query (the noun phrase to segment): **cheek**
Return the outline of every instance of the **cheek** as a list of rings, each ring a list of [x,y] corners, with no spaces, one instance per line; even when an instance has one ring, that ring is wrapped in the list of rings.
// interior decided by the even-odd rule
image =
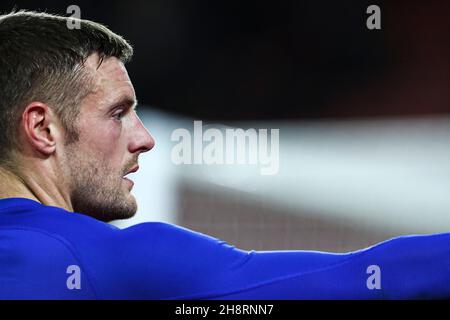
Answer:
[[[122,139],[121,135],[122,131],[122,126],[117,124],[112,121],[108,121],[110,122],[102,126],[94,124],[89,128],[91,129],[84,131],[87,133],[81,139],[85,140],[86,147],[89,153],[94,157],[98,159],[103,159],[109,163],[114,162],[115,159],[120,157],[124,152],[120,152],[121,148]],[[96,130],[92,130],[93,127]]]

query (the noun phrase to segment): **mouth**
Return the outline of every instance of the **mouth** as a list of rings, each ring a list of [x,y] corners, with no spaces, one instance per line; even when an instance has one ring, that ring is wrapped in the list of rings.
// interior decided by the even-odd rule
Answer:
[[[127,172],[125,174],[123,177],[124,180],[129,183],[130,189],[133,187],[134,183],[129,177],[129,175],[138,171],[140,166],[136,165]]]

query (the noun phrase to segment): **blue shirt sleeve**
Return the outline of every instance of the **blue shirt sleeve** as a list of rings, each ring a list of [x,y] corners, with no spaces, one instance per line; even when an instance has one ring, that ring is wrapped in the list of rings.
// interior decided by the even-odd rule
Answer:
[[[450,234],[406,236],[392,239],[366,249],[343,254],[338,254],[310,251],[244,251],[215,238],[177,226],[163,223],[144,223],[122,230],[114,245],[116,252],[122,252],[127,254],[111,256],[111,261],[123,268],[122,280],[124,287],[121,294],[131,299],[395,299],[450,298]],[[112,287],[108,290],[101,290],[110,298],[116,298],[117,290]],[[111,286],[112,280],[107,273],[103,273],[102,285]]]
[[[450,298],[450,233],[429,235],[404,236],[388,240],[365,249],[341,254],[312,251],[249,251],[241,250],[219,239],[175,225],[154,222],[139,224],[123,230],[80,214],[71,214],[60,208],[44,206],[30,200],[0,200],[0,298],[75,299],[411,299],[426,298],[435,299]],[[70,287],[67,282],[71,276],[67,271],[70,265],[80,269],[80,289]]]

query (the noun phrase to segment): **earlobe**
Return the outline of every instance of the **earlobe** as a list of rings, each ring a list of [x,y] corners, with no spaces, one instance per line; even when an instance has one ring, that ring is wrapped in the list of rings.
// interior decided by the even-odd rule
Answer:
[[[55,117],[48,105],[40,102],[33,102],[28,105],[22,115],[22,126],[25,138],[31,146],[33,150],[43,155],[48,156],[55,152],[56,146],[56,134]]]

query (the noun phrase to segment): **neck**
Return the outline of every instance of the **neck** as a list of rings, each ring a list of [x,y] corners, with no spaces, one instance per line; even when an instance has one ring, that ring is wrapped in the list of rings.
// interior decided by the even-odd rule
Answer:
[[[44,168],[40,167],[37,167],[33,170],[28,170],[24,169],[18,170],[13,170],[0,166],[0,198],[15,198],[15,197],[31,199],[45,205],[63,208],[69,211],[73,212],[72,206],[69,196],[57,188],[57,177],[51,174],[42,174]],[[39,175],[33,174],[38,171]]]

